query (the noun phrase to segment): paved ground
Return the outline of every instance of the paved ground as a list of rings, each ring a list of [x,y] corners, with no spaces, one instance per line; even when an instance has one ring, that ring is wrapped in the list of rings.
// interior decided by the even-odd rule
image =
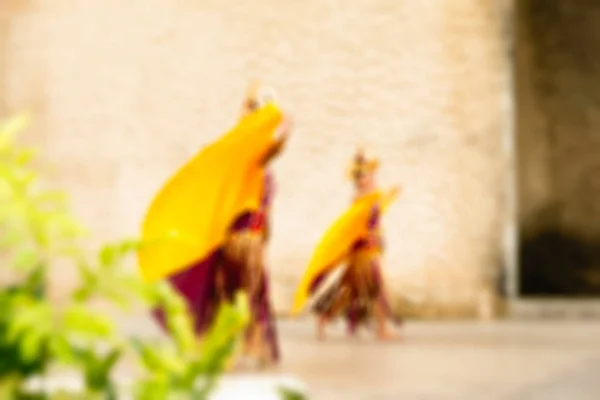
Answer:
[[[280,373],[293,374],[307,382],[313,399],[377,400],[394,399],[418,400],[457,399],[500,400],[553,400],[564,399],[583,400],[600,398],[600,323],[588,322],[530,322],[516,321],[487,323],[467,322],[407,322],[400,340],[388,343],[378,343],[366,332],[357,339],[346,338],[342,326],[332,327],[330,339],[324,343],[314,340],[313,326],[310,320],[298,321],[281,321],[279,325],[284,357]]]
[[[282,368],[303,378],[309,385],[316,399],[519,399],[600,399],[600,324],[584,323],[503,322],[490,324],[466,323],[408,323],[404,330],[401,341],[390,343],[378,343],[367,335],[355,340],[345,338],[340,327],[332,334],[330,342],[318,343],[312,337],[312,327],[307,323],[281,323],[285,360]]]

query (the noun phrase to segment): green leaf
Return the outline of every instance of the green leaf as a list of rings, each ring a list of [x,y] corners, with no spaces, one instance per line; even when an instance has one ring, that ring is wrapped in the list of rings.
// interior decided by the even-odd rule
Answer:
[[[65,390],[58,390],[55,392],[47,398],[44,398],[44,400],[81,400],[81,394],[73,393],[69,391]],[[89,399],[89,398],[85,400],[95,400],[93,399]]]
[[[119,284],[119,282],[114,282],[114,284],[110,285],[111,282],[109,280],[108,284],[103,287],[100,294],[108,300],[122,309],[126,310],[131,308],[130,293],[127,292],[127,288]]]
[[[61,209],[65,209],[68,205],[68,198],[67,194],[63,191],[57,190],[47,190],[32,196],[37,205],[41,207],[46,207],[50,206],[54,209],[58,208]]]
[[[172,392],[169,381],[166,377],[158,375],[160,376],[154,376],[151,378],[140,381],[137,385],[135,398],[139,400],[167,400],[170,392]]]
[[[100,263],[103,267],[114,267],[118,263],[123,262],[124,258],[137,250],[140,246],[140,242],[137,240],[125,240],[120,242],[107,245],[101,248],[99,255]]]
[[[107,245],[109,246],[104,246],[101,250],[99,256],[101,265],[104,266],[109,266],[113,265],[117,256],[117,251],[118,249],[111,245]]]
[[[243,327],[249,323],[250,317],[250,313],[249,300],[247,295],[244,291],[240,291],[236,293],[234,305],[235,305],[236,316],[236,320],[239,325]]]
[[[27,330],[20,340],[19,345],[20,352],[22,357],[26,362],[30,362],[35,360],[37,356],[41,354],[42,350],[42,345],[46,336],[40,332],[38,332],[32,329],[33,330]]]
[[[201,344],[200,359],[197,372],[205,374],[209,376],[216,376],[223,372],[226,364],[235,349],[237,343],[248,322],[248,310],[247,297],[242,293],[236,295],[236,304],[223,304],[220,308],[216,320]]]
[[[133,296],[140,300],[144,300],[148,293],[148,285],[142,281],[139,275],[128,274],[119,277],[121,285],[126,288],[128,293]]]
[[[1,169],[0,171],[0,197],[3,201],[7,201],[8,199],[12,198],[13,194],[13,190],[12,187],[6,179],[2,179]]]
[[[167,315],[167,322],[169,329],[176,342],[178,348],[183,354],[198,350],[196,348],[197,341],[191,320],[187,314],[181,314],[177,315]]]
[[[115,348],[106,356],[102,362],[101,371],[101,373],[102,371],[104,376],[108,376],[108,372],[113,368],[121,357],[124,351],[120,348]]]
[[[30,249],[23,249],[17,253],[14,259],[14,265],[17,269],[22,270],[27,270],[32,268],[39,264],[40,256],[39,252],[34,249],[28,248]]]
[[[0,238],[0,248],[15,248],[22,244],[26,238],[24,234],[20,230],[14,229],[10,229],[9,231],[4,233]],[[13,267],[12,263],[9,267]]]
[[[69,342],[64,336],[60,335],[54,335],[50,338],[49,345],[49,349],[51,353],[57,360],[66,364],[70,364],[75,361],[75,357],[72,346]]]
[[[74,242],[71,243],[61,243],[54,248],[54,254],[58,257],[62,257],[69,258],[76,262],[83,257],[83,250],[81,247],[80,243]]]
[[[138,251],[142,246],[142,242],[138,239],[126,239],[128,240],[124,240],[119,243],[119,250],[121,254],[130,254],[130,253]]]
[[[16,162],[19,166],[24,166],[26,165],[35,157],[36,153],[34,150],[30,149],[23,149],[17,152],[15,160]]]
[[[23,289],[26,293],[34,299],[38,301],[43,300],[46,293],[47,265],[43,263],[38,262],[36,266],[31,270],[24,280]],[[50,317],[50,314],[47,315]]]
[[[295,390],[282,387],[278,390],[281,396],[282,400],[306,400],[307,396],[303,393]]]
[[[34,331],[51,332],[52,328],[52,312],[51,305],[46,303],[34,302],[30,300],[18,301],[13,305],[15,311],[10,320],[7,335],[8,341],[16,341],[22,335],[29,331]]]
[[[152,345],[144,343],[138,339],[131,340],[132,347],[138,356],[140,362],[150,371],[154,373],[167,373],[170,375],[180,375],[184,373],[186,366],[185,362],[178,357],[174,352],[165,346],[157,345]]]
[[[51,217],[52,229],[54,234],[59,238],[77,238],[81,237],[86,234],[86,231],[82,225],[76,220],[69,215],[58,213],[49,214]]]
[[[106,392],[110,386],[110,373],[122,355],[122,350],[119,348],[113,348],[107,355],[103,357],[96,354],[92,357],[92,361],[86,365],[85,376],[86,385],[89,389]]]
[[[143,281],[137,276],[134,281],[136,284],[131,286],[131,290],[137,292],[143,302],[150,308],[160,304],[160,300],[159,295],[157,292],[157,288],[155,284],[149,284]]]
[[[168,314],[173,314],[171,315],[179,314],[187,312],[187,307],[186,303],[180,295],[171,288],[167,283],[161,282],[157,287],[157,296],[160,304],[164,307]]]
[[[17,189],[18,189],[22,192],[26,193],[29,185],[33,184],[37,180],[37,176],[33,171],[25,170],[16,170],[14,175],[12,179]]]
[[[80,366],[84,369],[88,368],[88,366],[93,364],[96,360],[96,356],[92,348],[84,347],[77,345],[72,345],[71,348],[72,353]]]
[[[131,345],[133,349],[136,353],[138,357],[138,359],[146,369],[154,372],[157,371],[164,371],[165,367],[162,362],[160,355],[148,345],[136,338],[131,341]]]
[[[79,280],[81,286],[74,290],[72,294],[74,300],[81,302],[85,301],[92,297],[97,290],[99,285],[100,277],[98,273],[89,266],[85,260],[79,260],[77,263],[77,268],[79,275]]]
[[[110,318],[87,309],[85,306],[78,304],[71,304],[65,311],[63,317],[63,326],[70,334],[95,339],[102,338],[107,339],[113,337],[115,332],[115,327],[114,323]]]
[[[78,288],[72,292],[71,296],[74,301],[79,302],[84,302],[88,300],[92,297],[93,293],[91,289],[87,287],[80,287],[82,288]]]
[[[16,135],[28,127],[31,121],[31,116],[27,113],[22,113],[4,122],[0,127],[0,151],[5,149],[12,144]]]

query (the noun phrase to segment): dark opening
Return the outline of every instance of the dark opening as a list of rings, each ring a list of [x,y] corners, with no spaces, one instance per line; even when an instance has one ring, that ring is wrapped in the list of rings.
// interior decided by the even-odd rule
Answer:
[[[565,1],[561,0],[518,0],[516,4],[517,26],[516,59],[517,103],[517,129],[520,223],[520,295],[592,297],[600,295],[600,52],[598,48],[600,41],[600,0]]]

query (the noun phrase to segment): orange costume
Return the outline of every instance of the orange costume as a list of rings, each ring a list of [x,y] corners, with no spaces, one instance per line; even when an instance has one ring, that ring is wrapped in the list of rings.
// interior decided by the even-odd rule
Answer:
[[[297,291],[292,312],[296,314],[302,311],[308,301],[312,300],[312,311],[329,319],[343,314],[348,320],[350,331],[354,332],[361,322],[366,322],[373,312],[375,306],[384,311],[388,317],[397,322],[401,321],[392,317],[385,291],[380,262],[383,249],[383,240],[380,228],[380,218],[397,195],[397,189],[386,191],[374,190],[356,197],[350,208],[338,218],[325,234],[318,245]],[[379,163],[375,160],[366,160],[360,152],[355,159],[352,174],[359,168],[376,168]],[[339,265],[344,265],[339,277],[332,286],[325,283]]]
[[[238,124],[222,137],[202,150],[170,179],[154,199],[143,223],[142,237],[146,245],[139,251],[138,258],[143,276],[149,281],[167,279],[186,299],[194,320],[197,333],[201,336],[212,323],[220,302],[232,300],[235,293],[240,290],[246,291],[251,302],[251,327],[261,326],[264,341],[268,343],[270,360],[278,360],[279,354],[276,333],[270,306],[268,280],[261,249],[267,237],[269,211],[272,194],[272,180],[266,165],[282,148],[283,140],[275,136],[285,119],[282,112],[272,101],[262,104],[255,99],[258,93],[248,93],[248,101],[255,101],[252,107],[247,107]],[[163,310],[154,310],[159,322],[164,323]]]

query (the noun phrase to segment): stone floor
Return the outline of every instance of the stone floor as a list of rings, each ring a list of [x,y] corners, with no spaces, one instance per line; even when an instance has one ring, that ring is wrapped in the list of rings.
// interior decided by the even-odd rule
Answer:
[[[284,358],[280,370],[281,374],[298,376],[309,388],[313,400],[382,400],[423,400],[452,399],[519,400],[600,399],[600,323],[578,321],[558,322],[508,321],[487,323],[469,322],[408,322],[401,332],[401,340],[387,343],[376,342],[367,331],[355,339],[346,338],[342,326],[332,326],[328,342],[315,341],[312,320],[280,321],[279,326]],[[138,323],[130,328],[137,330],[142,326]]]
[[[513,399],[517,400],[600,399],[600,323],[580,322],[514,322],[484,323],[469,322],[461,323],[408,323],[403,331],[401,340],[389,343],[378,343],[366,333],[356,340],[346,338],[342,327],[333,328],[329,341],[321,343],[314,339],[312,326],[308,321],[298,322],[284,322],[280,324],[284,355],[283,371],[295,374],[307,383],[312,393],[311,399],[363,399],[367,400],[402,399]]]

